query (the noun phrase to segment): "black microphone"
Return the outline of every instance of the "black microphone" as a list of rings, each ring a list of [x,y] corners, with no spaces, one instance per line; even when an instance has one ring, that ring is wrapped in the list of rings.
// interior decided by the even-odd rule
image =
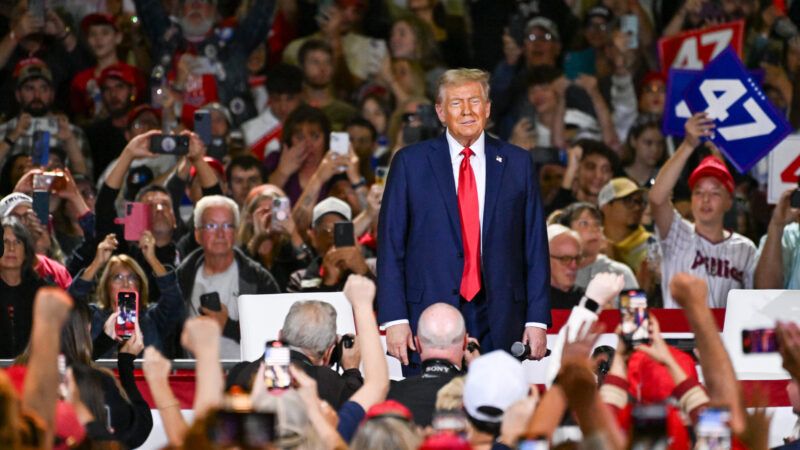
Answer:
[[[521,342],[514,342],[511,347],[510,351],[511,355],[520,361],[524,361],[528,359],[528,356],[530,356],[531,350],[529,345]],[[546,349],[544,357],[550,356],[551,352],[550,349]]]

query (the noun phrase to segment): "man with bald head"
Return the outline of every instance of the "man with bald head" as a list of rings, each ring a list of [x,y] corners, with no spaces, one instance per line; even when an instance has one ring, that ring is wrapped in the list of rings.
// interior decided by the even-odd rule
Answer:
[[[421,374],[392,383],[387,398],[395,400],[405,405],[412,412],[415,423],[423,427],[431,424],[432,414],[435,409],[436,396],[439,389],[456,377],[465,373],[463,363],[466,356],[467,336],[465,323],[462,314],[457,308],[445,303],[434,303],[421,313],[414,342],[419,353],[421,361]]]

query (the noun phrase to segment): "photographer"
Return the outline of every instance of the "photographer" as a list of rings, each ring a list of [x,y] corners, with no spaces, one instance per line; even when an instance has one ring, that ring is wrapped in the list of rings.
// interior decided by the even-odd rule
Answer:
[[[279,340],[291,348],[291,362],[302,368],[312,378],[316,381],[319,397],[329,403],[334,409],[338,409],[345,402],[363,385],[363,380],[358,368],[361,361],[359,346],[352,340],[352,336],[337,337],[336,328],[337,312],[330,303],[310,300],[293,303],[287,315],[279,334]],[[226,384],[228,388],[235,385],[251,390],[254,378],[262,361],[259,357],[256,361],[239,363],[229,371]],[[335,363],[344,369],[341,375],[329,367]],[[335,356],[340,359],[334,361]],[[350,346],[345,345],[346,340]]]
[[[421,374],[392,383],[386,399],[398,401],[409,408],[417,425],[425,427],[430,425],[436,402],[437,392],[454,378],[463,375],[466,369],[463,365],[465,360],[469,361],[480,354],[477,350],[470,352],[467,348],[468,339],[464,320],[460,312],[456,308],[445,303],[436,303],[425,309],[420,316],[415,344],[421,360]]]

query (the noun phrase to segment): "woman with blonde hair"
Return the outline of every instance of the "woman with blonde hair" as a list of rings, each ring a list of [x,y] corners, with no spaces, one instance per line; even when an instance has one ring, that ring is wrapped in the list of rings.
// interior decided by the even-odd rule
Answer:
[[[119,313],[116,300],[120,292],[133,291],[138,294],[138,324],[144,339],[145,346],[154,346],[163,352],[166,335],[185,317],[185,308],[175,270],[168,270],[160,263],[155,254],[155,240],[151,232],[145,231],[139,241],[139,246],[155,277],[160,293],[160,297],[157,303],[150,303],[148,278],[140,265],[130,256],[122,254],[112,256],[118,245],[115,234],[109,234],[98,246],[94,260],[74,280],[68,291],[77,301],[86,304],[90,311],[91,331],[96,356],[113,355],[115,343],[122,340],[115,332],[116,317]],[[96,284],[96,293],[93,298],[89,297]],[[95,277],[102,271],[98,280],[95,284]]]

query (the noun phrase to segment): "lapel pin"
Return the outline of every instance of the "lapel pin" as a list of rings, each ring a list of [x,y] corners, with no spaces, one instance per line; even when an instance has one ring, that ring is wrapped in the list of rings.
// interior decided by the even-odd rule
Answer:
[[[504,162],[503,161],[503,157],[501,156],[496,156],[496,161],[500,163]]]

